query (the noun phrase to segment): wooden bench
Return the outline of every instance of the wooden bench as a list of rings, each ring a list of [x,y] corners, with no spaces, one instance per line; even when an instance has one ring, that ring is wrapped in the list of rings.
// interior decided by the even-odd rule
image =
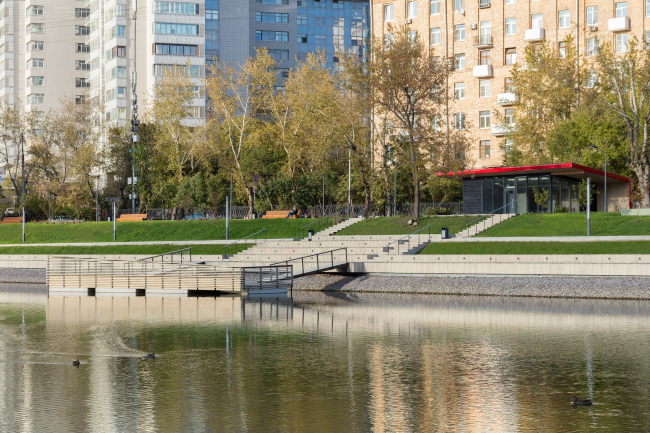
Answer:
[[[142,221],[146,220],[147,216],[147,214],[123,214],[118,217],[116,221]]]
[[[4,224],[13,223],[22,223],[22,217],[5,217],[0,223]]]
[[[291,210],[277,210],[273,211],[268,211],[261,217],[264,219],[275,219],[286,218],[290,211]],[[289,218],[294,219],[300,216],[300,211],[298,211],[297,215],[293,215]]]

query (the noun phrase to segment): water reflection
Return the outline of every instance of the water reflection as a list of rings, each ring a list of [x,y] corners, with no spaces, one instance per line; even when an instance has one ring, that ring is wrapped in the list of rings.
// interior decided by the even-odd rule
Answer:
[[[608,430],[648,430],[650,415],[642,408],[649,404],[650,302],[612,301],[295,293],[293,299],[189,298],[99,298],[55,297],[6,291],[0,294],[0,431],[315,431],[525,431],[529,430],[582,431],[593,427]],[[574,409],[568,402],[573,394],[595,400],[595,406]],[[160,356],[153,361],[142,356],[153,350]],[[83,363],[77,370],[70,362],[78,356]]]

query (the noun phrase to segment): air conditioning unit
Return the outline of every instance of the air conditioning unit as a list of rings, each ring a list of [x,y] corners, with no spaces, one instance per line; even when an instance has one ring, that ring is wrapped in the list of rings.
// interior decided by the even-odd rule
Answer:
[[[412,24],[412,19],[408,18],[405,20],[406,25],[407,24]]]
[[[589,25],[588,27],[590,31],[594,32],[598,30],[598,26],[596,25]]]
[[[457,12],[462,15],[465,15],[465,10],[463,9],[458,9]]]
[[[470,27],[471,30],[476,30],[477,28],[477,24],[471,24]]]

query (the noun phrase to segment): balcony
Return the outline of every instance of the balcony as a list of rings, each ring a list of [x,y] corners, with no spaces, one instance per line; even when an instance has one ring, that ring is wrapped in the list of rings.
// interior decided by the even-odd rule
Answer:
[[[488,78],[493,76],[493,72],[492,65],[478,65],[473,67],[473,76],[477,78]]]
[[[543,28],[533,28],[535,29],[530,29],[525,31],[525,41],[530,42],[537,42],[541,41],[545,39],[545,32]]]
[[[491,125],[491,131],[494,136],[499,137],[505,136],[508,132],[512,131],[515,127],[515,123],[510,123],[512,124],[499,124]]]
[[[608,30],[612,32],[626,31],[630,31],[630,21],[629,17],[620,17],[618,18],[613,18],[608,20]]]
[[[474,39],[474,47],[479,48],[486,48],[491,47],[493,46],[493,42],[491,34],[483,34],[485,35],[475,36]]]
[[[514,104],[517,100],[515,93],[509,92],[505,93],[499,93],[497,97],[497,101],[499,105],[504,106],[509,106]]]
[[[491,0],[479,0],[478,3],[478,5],[479,9],[492,7],[491,6]]]

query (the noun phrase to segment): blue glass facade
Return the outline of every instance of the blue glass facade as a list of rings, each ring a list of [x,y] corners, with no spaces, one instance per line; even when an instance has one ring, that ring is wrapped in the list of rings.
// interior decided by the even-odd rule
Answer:
[[[220,45],[219,24],[219,0],[205,0],[205,47],[206,67],[209,62],[217,60],[219,56]]]
[[[339,59],[339,53],[349,50],[353,55],[364,56],[364,42],[369,38],[370,16],[370,6],[369,1],[327,0],[299,0],[297,4],[297,33],[296,37],[298,45],[296,56],[299,61],[304,60],[309,52],[313,52],[319,49],[324,51],[328,57],[328,67],[334,67]]]

